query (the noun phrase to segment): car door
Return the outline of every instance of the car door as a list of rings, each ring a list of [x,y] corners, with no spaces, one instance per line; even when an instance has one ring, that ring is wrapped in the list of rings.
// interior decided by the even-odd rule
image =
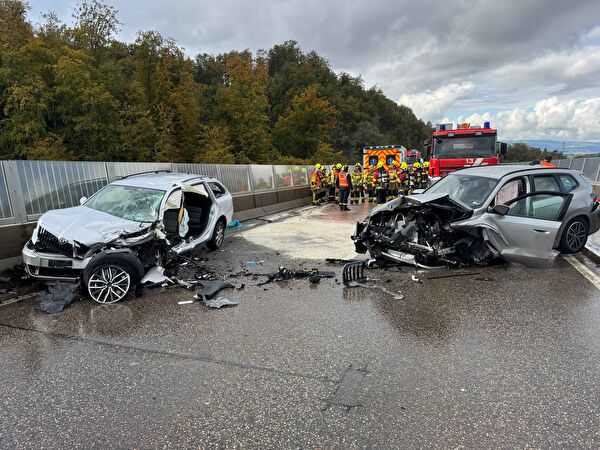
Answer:
[[[558,192],[545,191],[541,192],[532,192],[521,196],[507,202],[508,210],[505,215],[492,211],[488,213],[491,220],[507,245],[500,253],[503,258],[510,261],[534,265],[548,263],[559,253],[553,248],[565,213],[571,200],[572,194]]]
[[[233,210],[232,196],[227,190],[220,182],[214,181],[210,181],[206,183],[208,188],[212,193],[218,206],[218,214],[226,217],[228,222],[232,220]]]

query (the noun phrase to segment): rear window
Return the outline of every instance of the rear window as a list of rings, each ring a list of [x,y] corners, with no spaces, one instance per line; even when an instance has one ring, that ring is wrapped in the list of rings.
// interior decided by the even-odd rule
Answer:
[[[219,183],[215,182],[208,182],[208,185],[210,189],[213,193],[216,199],[217,198],[218,198],[224,195],[225,195],[226,191],[224,187]]]
[[[560,187],[554,176],[550,175],[544,176],[533,176],[534,184],[534,190],[538,192],[543,191],[561,192]]]
[[[559,174],[558,177],[563,187],[564,192],[570,192],[577,188],[578,184],[576,180],[570,175],[566,174]]]

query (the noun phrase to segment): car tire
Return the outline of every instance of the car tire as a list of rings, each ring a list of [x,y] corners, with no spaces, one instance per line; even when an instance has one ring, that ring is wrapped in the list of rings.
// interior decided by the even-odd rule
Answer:
[[[588,238],[589,226],[586,220],[581,217],[576,217],[568,223],[563,232],[560,243],[559,248],[562,253],[570,254],[580,252],[584,248]]]
[[[143,276],[144,272],[143,266],[137,257],[130,253],[101,253],[94,258],[86,267],[83,274],[83,280],[85,289],[90,297],[99,304],[109,304],[118,302],[125,298],[134,286],[138,284]]]
[[[212,237],[207,243],[207,247],[211,250],[216,250],[220,248],[224,241],[225,233],[226,226],[224,220],[220,219],[215,226]]]

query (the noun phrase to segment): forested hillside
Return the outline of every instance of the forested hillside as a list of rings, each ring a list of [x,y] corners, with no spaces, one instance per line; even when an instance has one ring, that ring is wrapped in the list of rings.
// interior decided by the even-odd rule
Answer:
[[[121,27],[116,9],[94,0],[78,3],[71,18],[60,18],[50,11],[39,25],[33,25],[27,16],[28,3],[17,0],[0,0],[0,159],[51,159],[137,161],[169,161],[222,163],[333,162],[342,159],[350,162],[357,159],[361,145],[403,144],[408,147],[419,146],[431,133],[430,125],[416,118],[411,110],[389,99],[377,88],[366,89],[361,79],[331,70],[327,61],[314,52],[304,53],[296,42],[290,41],[253,54],[248,50],[216,55],[201,54],[192,59],[172,40],[154,31],[139,32],[134,43],[119,42],[115,37]]]

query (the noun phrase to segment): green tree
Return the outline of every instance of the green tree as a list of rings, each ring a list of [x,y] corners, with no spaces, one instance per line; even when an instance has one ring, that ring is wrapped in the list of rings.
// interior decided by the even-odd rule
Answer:
[[[32,37],[32,27],[26,18],[27,13],[30,8],[26,2],[18,0],[0,0],[0,47],[9,48],[16,48],[26,43]]]
[[[111,160],[122,157],[117,154],[118,110],[118,102],[103,85],[95,82],[92,70],[86,55],[75,50],[69,54],[62,56],[58,61],[55,68],[56,72],[55,100],[57,104],[57,111],[64,125],[64,136],[65,142],[79,159],[90,159]]]
[[[235,163],[235,157],[232,151],[233,147],[230,142],[228,127],[215,125],[213,126],[203,126],[200,136],[200,141],[201,151],[195,155],[194,162],[201,163],[227,164],[231,164]]]
[[[89,51],[92,55],[97,56],[98,51],[103,48],[107,47],[112,38],[119,30],[120,23],[117,17],[118,12],[114,7],[96,0],[84,0],[76,6],[73,13],[73,17],[76,26],[73,32],[74,41],[79,47]]]
[[[2,155],[6,158],[27,158],[31,153],[32,148],[47,135],[46,119],[51,97],[45,84],[39,76],[33,74],[19,84],[13,84],[8,90],[8,96],[4,111],[7,118],[3,122],[3,134],[7,144],[5,147],[12,147],[12,151]]]
[[[292,104],[285,116],[280,117],[273,130],[273,137],[276,148],[282,153],[306,160],[311,159],[321,144],[326,143],[336,123],[336,111],[327,100],[318,95],[317,86],[311,86],[294,97]]]
[[[224,81],[217,89],[216,96],[217,104],[215,110],[215,118],[218,124],[228,126],[235,156],[237,163],[260,162],[267,162],[273,157],[268,125],[268,104],[267,89],[268,79],[266,66],[263,62],[254,60],[249,52],[233,53],[227,56],[225,67]]]
[[[120,128],[119,154],[121,159],[127,161],[151,161],[155,160],[155,151],[157,146],[158,134],[153,120],[149,110],[144,108],[140,105],[124,105],[119,112],[119,124]]]

